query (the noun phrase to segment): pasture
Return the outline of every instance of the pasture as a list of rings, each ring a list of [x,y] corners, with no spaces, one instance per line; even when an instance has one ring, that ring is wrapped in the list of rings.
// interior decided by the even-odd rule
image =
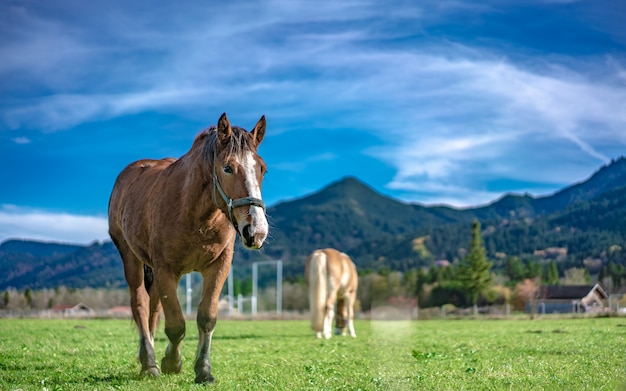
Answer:
[[[619,390],[626,389],[626,318],[558,319],[530,319],[491,320],[355,321],[357,338],[335,337],[329,340],[315,339],[307,321],[250,321],[218,320],[211,351],[216,384],[195,386],[193,368],[198,336],[194,321],[187,321],[187,336],[182,344],[183,370],[181,374],[145,379],[139,377],[140,366],[137,360],[137,334],[131,320],[68,320],[0,319],[0,390],[197,390],[207,388],[226,390],[415,390]],[[155,349],[159,363],[167,344],[162,322],[157,331]]]

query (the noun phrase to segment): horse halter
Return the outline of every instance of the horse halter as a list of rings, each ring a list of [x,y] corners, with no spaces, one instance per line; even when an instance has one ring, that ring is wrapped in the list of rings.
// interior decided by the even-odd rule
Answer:
[[[245,206],[257,206],[262,208],[265,213],[266,209],[265,205],[262,199],[251,197],[246,197],[242,198],[234,199],[229,198],[225,193],[219,182],[218,177],[216,172],[217,160],[217,155],[214,151],[213,178],[214,182],[213,193],[213,197],[217,206],[216,188],[225,203],[226,203],[230,222],[231,222],[236,230],[238,229],[238,225],[234,218],[232,213],[232,209]]]

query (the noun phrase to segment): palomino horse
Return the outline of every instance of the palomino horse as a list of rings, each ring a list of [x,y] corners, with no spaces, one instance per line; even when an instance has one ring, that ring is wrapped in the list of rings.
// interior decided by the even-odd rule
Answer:
[[[162,373],[180,373],[182,365],[180,346],[185,334],[185,320],[177,296],[177,286],[182,275],[194,271],[201,272],[203,279],[202,298],[197,310],[197,326],[200,334],[195,365],[196,383],[214,382],[211,372],[210,351],[211,339],[217,320],[219,296],[231,265],[237,232],[246,248],[259,249],[269,233],[264,204],[261,198],[261,183],[267,167],[256,151],[264,136],[266,124],[264,115],[250,132],[231,125],[224,113],[216,125],[203,131],[196,137],[190,150],[179,159],[139,160],[127,166],[116,179],[109,203],[109,233],[123,260],[126,279],[130,289],[132,314],[139,331],[139,357],[142,375],[158,376],[160,372],[155,361],[154,334],[161,308],[165,318],[165,332],[170,342],[161,363]]]
[[[305,278],[309,291],[309,300],[311,316],[311,326],[319,339],[323,336],[327,339],[331,337],[332,320],[335,314],[334,309],[337,301],[337,317],[336,324],[339,332],[344,336],[347,328],[352,337],[356,337],[353,324],[354,312],[354,307],[358,285],[358,277],[355,265],[347,255],[329,247],[328,249],[316,250],[308,257],[305,268]]]

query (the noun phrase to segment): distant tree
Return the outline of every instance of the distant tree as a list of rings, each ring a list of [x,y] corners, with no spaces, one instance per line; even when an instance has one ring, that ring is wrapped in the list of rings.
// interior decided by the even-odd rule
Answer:
[[[7,307],[10,301],[10,297],[11,297],[9,290],[6,290],[4,294],[3,303],[4,301],[4,307]]]
[[[386,278],[376,273],[374,273],[359,277],[359,288],[357,291],[357,297],[361,304],[362,311],[368,311],[375,306],[383,303],[387,300],[389,291]]]
[[[26,301],[27,306],[30,308],[32,304],[33,297],[33,293],[31,288],[30,287],[26,289],[24,293],[24,297]]]
[[[559,285],[559,274],[558,269],[555,261],[554,260],[549,263],[545,281],[547,285]]]
[[[387,287],[387,291],[386,295],[389,297],[393,297],[402,296],[404,293],[404,276],[402,272],[395,271],[386,276]]]
[[[442,269],[441,274],[441,280],[444,281],[454,281],[458,280],[457,276],[458,272],[457,268],[450,266],[442,266],[441,269]]]
[[[381,276],[386,277],[393,271],[388,267],[385,266],[378,269],[378,274]]]
[[[240,286],[241,290],[242,291],[240,291],[243,296],[248,296],[252,294],[252,289],[253,285],[252,282],[252,278],[248,277],[242,281]]]
[[[418,306],[423,307],[425,303],[423,302],[425,298],[425,291],[424,287],[428,282],[428,273],[423,269],[417,269],[415,279],[415,284],[414,295],[418,300]]]
[[[428,272],[425,276],[425,282],[432,284],[433,283],[437,282],[441,282],[442,275],[441,270],[442,269],[434,265],[429,268]]]
[[[242,287],[241,280],[238,278],[233,278],[233,289],[234,293],[232,293],[236,296],[242,293]]]
[[[615,287],[618,288],[622,286],[622,282],[626,277],[626,272],[625,267],[621,265],[614,262],[610,262],[608,268],[608,275],[611,279]]]
[[[591,278],[586,268],[571,268],[564,271],[564,278],[563,285],[586,285],[591,283]]]
[[[515,285],[518,281],[519,282],[523,280],[525,275],[524,266],[521,261],[518,257],[508,257],[505,266],[505,275],[510,279],[511,285]]]
[[[541,278],[542,276],[542,268],[540,263],[536,261],[528,261],[526,265],[525,272],[525,277],[529,279]]]
[[[464,289],[459,282],[453,281],[449,281],[434,287],[425,301],[423,307],[438,307],[447,304],[452,304],[457,307],[467,306],[469,304],[467,300],[468,297]]]
[[[622,247],[618,245],[611,245],[608,250],[608,257],[611,262],[618,260],[622,253]]]
[[[472,304],[476,305],[479,295],[484,292],[490,287],[492,280],[490,271],[493,264],[486,259],[486,251],[483,245],[480,229],[480,222],[474,221],[472,228],[472,235],[469,250],[459,266],[458,278],[462,288],[467,294]]]
[[[417,291],[418,279],[418,269],[414,269],[408,271],[403,274],[403,278],[402,287],[404,291],[405,296],[410,297],[417,297],[418,295]]]

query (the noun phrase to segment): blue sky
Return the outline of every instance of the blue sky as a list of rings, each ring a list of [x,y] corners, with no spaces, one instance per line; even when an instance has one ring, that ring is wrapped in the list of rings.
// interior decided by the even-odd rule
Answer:
[[[260,152],[269,166],[262,193],[268,205],[301,197],[345,176],[354,175],[381,193],[404,201],[465,207],[488,203],[508,192],[544,195],[589,177],[597,168],[626,152],[626,3],[614,1],[525,0],[521,1],[408,0],[300,1],[165,1],[157,3],[145,1],[5,1],[0,4],[0,241],[14,237],[82,243],[107,239],[106,207],[115,176],[128,162],[147,157],[181,156],[188,150],[195,135],[226,112],[233,124],[250,129],[263,113],[269,126]]]

